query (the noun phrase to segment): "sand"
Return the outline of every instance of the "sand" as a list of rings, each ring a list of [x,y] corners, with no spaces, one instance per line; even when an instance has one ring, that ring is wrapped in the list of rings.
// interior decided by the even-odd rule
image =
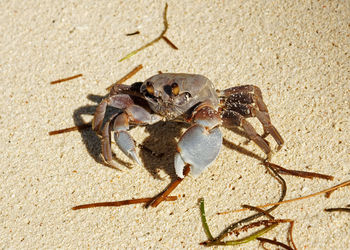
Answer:
[[[164,189],[175,177],[173,158],[176,142],[182,128],[175,124],[160,124],[145,128],[135,128],[131,132],[136,141],[163,155],[158,157],[138,149],[144,168],[135,164],[113,147],[120,171],[101,164],[99,139],[92,130],[77,131],[49,137],[49,131],[70,127],[90,121],[96,105],[107,93],[105,89],[140,63],[145,67],[125,84],[144,80],[160,71],[202,74],[210,78],[218,89],[245,84],[253,84],[261,88],[273,122],[285,140],[283,148],[272,156],[272,162],[291,169],[318,172],[335,176],[333,181],[285,176],[288,188],[286,199],[308,195],[350,179],[349,116],[350,82],[350,6],[349,1],[217,1],[169,1],[168,16],[169,28],[166,35],[180,50],[173,50],[163,40],[122,62],[118,62],[122,57],[158,36],[163,28],[162,15],[165,1],[1,1],[0,8],[1,37],[0,42],[1,92],[0,109],[2,166],[0,186],[0,249],[105,248],[182,248],[197,249],[206,236],[202,228],[197,199],[204,197],[209,226],[215,236],[232,223],[252,213],[247,212],[219,215],[215,213],[239,208],[243,204],[257,205],[278,200],[282,188],[259,163],[265,156],[259,147],[233,131],[222,129],[225,139],[219,157],[211,167],[197,178],[187,177],[173,193],[182,196],[175,202],[164,202],[159,207],[146,209],[141,205],[73,211],[71,207],[85,203],[147,197],[153,197]],[[346,206],[349,202],[349,188],[342,188],[327,198],[320,196],[280,206],[273,214],[277,218],[294,220],[294,242],[299,249],[350,249],[348,213],[325,213],[324,208]],[[288,225],[284,223],[264,236],[286,242]],[[82,77],[50,86],[51,81],[82,73]],[[241,246],[242,250],[259,248],[257,240]],[[249,119],[261,134],[261,125],[254,119]],[[268,140],[273,149],[277,145],[269,135]],[[141,34],[133,36],[125,35],[138,30]]]

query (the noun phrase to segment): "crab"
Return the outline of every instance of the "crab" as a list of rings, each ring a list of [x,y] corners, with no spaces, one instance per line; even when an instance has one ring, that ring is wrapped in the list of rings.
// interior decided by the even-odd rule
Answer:
[[[151,77],[145,81],[127,85],[120,84],[114,85],[109,94],[97,107],[92,123],[92,127],[101,137],[102,157],[108,165],[116,166],[112,158],[111,141],[111,134],[113,130],[115,141],[123,153],[140,165],[143,165],[136,152],[136,143],[127,131],[133,126],[148,125],[163,121],[175,121],[187,123],[191,125],[182,135],[178,141],[174,161],[175,173],[180,179],[184,178],[184,168],[189,165],[191,175],[195,177],[201,174],[208,166],[212,164],[218,155],[222,144],[223,138],[220,126],[231,128],[239,126],[246,132],[248,138],[256,143],[268,156],[272,152],[268,143],[264,138],[270,134],[274,139],[279,147],[284,143],[283,139],[271,122],[268,110],[263,100],[261,91],[257,86],[251,85],[236,86],[223,90],[216,90],[212,82],[204,76],[195,74],[171,73],[162,73]],[[263,135],[259,135],[254,128],[245,118],[256,117],[262,125],[264,131]],[[113,111],[108,116],[106,111],[108,106],[113,107]]]

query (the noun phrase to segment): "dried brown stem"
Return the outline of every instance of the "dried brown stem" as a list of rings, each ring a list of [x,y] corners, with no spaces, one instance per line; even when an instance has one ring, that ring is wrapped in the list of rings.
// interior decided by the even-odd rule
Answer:
[[[147,203],[147,207],[151,206],[153,207],[157,207],[175,188],[184,180],[178,177],[175,181],[174,181],[161,193],[157,196],[156,196],[154,200],[152,200],[148,205]],[[190,166],[191,165],[187,164],[184,169],[184,176],[186,176],[189,174],[190,170]]]
[[[346,212],[350,213],[350,208],[346,207],[348,208],[330,208],[324,209],[324,211],[329,212],[336,212],[334,211],[341,212]]]
[[[247,208],[251,210],[254,210],[260,213],[262,213],[267,217],[272,220],[274,220],[274,218],[269,212],[257,207],[248,205],[242,205],[243,208]]]
[[[166,3],[163,15],[164,29],[159,36],[150,42],[144,45],[138,49],[135,50],[131,52],[127,55],[118,61],[120,62],[127,59],[131,57],[142,50],[152,45],[160,40],[165,34],[168,28],[167,16],[167,12],[168,4]]]
[[[294,221],[291,221],[290,224],[289,233],[289,237],[288,239],[289,245],[292,245],[293,249],[297,250],[297,248],[294,242],[293,237],[293,233]]]
[[[72,127],[58,130],[52,131],[49,132],[50,137],[51,135],[55,135],[69,132],[78,130],[79,131],[86,129],[91,128],[91,122],[77,126]]]
[[[247,225],[241,227],[234,230],[229,233],[230,235],[235,234],[237,237],[241,231],[245,232],[252,228],[262,226],[262,225],[267,227],[268,226],[275,223],[290,223],[290,220],[282,219],[274,219],[270,220],[264,220],[253,222]]]
[[[163,34],[162,38],[170,47],[176,50],[178,50],[178,47],[173,43],[164,35]]]
[[[268,165],[276,170],[279,174],[283,174],[297,176],[305,178],[311,178],[309,179],[318,178],[330,180],[333,180],[334,178],[333,176],[321,174],[313,172],[301,171],[295,170],[291,170],[287,169],[275,164],[268,162],[264,162],[265,167],[267,165]]]
[[[143,65],[141,64],[137,66],[131,71],[123,77],[113,84],[106,88],[107,91],[110,91],[113,87],[115,85],[121,84],[130,78],[143,68]]]
[[[292,250],[294,249],[289,246],[283,243],[278,241],[265,238],[259,237],[256,239],[259,240],[262,244],[267,243],[282,247],[288,250]]]
[[[210,242],[210,244],[214,244],[221,241],[224,237],[225,237],[232,231],[243,224],[247,223],[258,218],[262,216],[266,213],[269,213],[278,207],[278,205],[275,205],[265,211],[265,213],[260,212],[252,215],[240,220],[239,221],[234,223],[229,226],[218,235],[214,240]],[[274,178],[278,180],[280,183],[282,187],[281,195],[279,201],[283,201],[285,197],[287,189],[286,183],[284,179],[272,168],[270,166],[266,166],[270,171]],[[216,213],[219,214],[223,214],[221,213]]]
[[[140,34],[140,31],[134,31],[136,32],[126,34],[126,36],[131,36],[135,35]]]
[[[67,81],[83,76],[82,74],[77,74],[77,75],[61,79],[49,82],[51,83],[49,84],[55,84]]]
[[[255,206],[261,208],[262,208],[274,205],[278,205],[292,202],[300,200],[309,198],[325,193],[336,190],[337,189],[350,185],[350,180],[340,184],[327,189],[321,191],[316,193],[301,197],[283,201],[275,203],[270,203],[263,205]],[[244,209],[232,210],[234,211],[229,211],[218,213],[219,214],[226,214],[234,212],[238,212],[245,211],[248,209],[246,208],[242,208]]]
[[[85,209],[89,208],[102,207],[112,207],[112,206],[116,207],[126,205],[130,205],[134,204],[145,203],[149,202],[153,200],[153,198],[139,198],[141,199],[121,200],[123,201],[108,202],[94,203],[81,205],[73,207],[72,210]],[[168,196],[163,200],[168,201],[173,201],[177,200],[177,196]]]

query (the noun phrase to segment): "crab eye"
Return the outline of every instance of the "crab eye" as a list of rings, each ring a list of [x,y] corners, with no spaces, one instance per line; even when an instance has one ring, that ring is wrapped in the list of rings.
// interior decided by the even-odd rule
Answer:
[[[180,90],[180,88],[176,82],[174,82],[171,86],[172,90],[172,94],[175,96],[177,96],[179,94]]]
[[[154,88],[151,82],[147,82],[146,85],[146,89],[148,93],[148,94],[153,95],[154,95]]]

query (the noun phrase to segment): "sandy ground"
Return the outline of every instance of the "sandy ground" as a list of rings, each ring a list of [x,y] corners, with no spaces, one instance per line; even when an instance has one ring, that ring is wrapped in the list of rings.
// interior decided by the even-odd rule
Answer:
[[[104,166],[99,158],[100,146],[98,137],[90,130],[49,136],[48,131],[74,126],[89,121],[96,105],[106,93],[105,88],[123,76],[140,63],[145,67],[126,84],[142,81],[158,71],[205,74],[220,89],[243,84],[254,84],[261,88],[273,122],[285,140],[283,148],[272,156],[272,161],[287,168],[310,171],[333,175],[333,181],[285,176],[288,187],[286,199],[298,197],[322,190],[350,179],[349,117],[350,83],[350,1],[310,1],[306,3],[291,1],[190,1],[179,3],[169,0],[167,37],[179,47],[178,51],[171,49],[163,40],[123,62],[117,62],[123,56],[159,35],[163,27],[162,17],[165,1],[0,1],[0,42],[1,91],[0,110],[1,149],[0,214],[0,249],[47,248],[199,248],[198,243],[207,239],[201,224],[197,201],[201,196],[205,199],[208,223],[215,236],[228,225],[246,216],[252,212],[216,215],[217,212],[240,208],[241,204],[257,205],[279,200],[280,186],[259,163],[265,156],[256,145],[230,130],[222,129],[225,140],[219,157],[211,167],[198,178],[187,177],[173,193],[182,196],[178,201],[163,203],[158,208],[146,209],[141,205],[73,211],[72,206],[92,202],[118,200],[154,196],[165,188],[175,176],[173,161],[176,139],[181,135],[181,127],[174,124],[159,124],[146,128],[137,128],[130,131],[136,141],[163,155],[160,159],[143,150],[138,151],[145,167],[136,166],[114,146],[121,171]],[[273,214],[277,217],[295,220],[294,239],[298,249],[350,249],[349,213],[326,213],[322,209],[332,207],[343,207],[349,204],[349,188],[341,188],[328,199],[324,195],[280,206]],[[288,225],[281,225],[264,236],[286,242]],[[81,73],[83,77],[56,85],[49,85],[51,81]],[[240,247],[244,249],[258,248],[259,243],[254,241]],[[252,118],[251,123],[261,132],[260,124]],[[140,30],[141,35],[129,36],[124,34]],[[268,136],[271,146],[276,147],[273,139]]]

